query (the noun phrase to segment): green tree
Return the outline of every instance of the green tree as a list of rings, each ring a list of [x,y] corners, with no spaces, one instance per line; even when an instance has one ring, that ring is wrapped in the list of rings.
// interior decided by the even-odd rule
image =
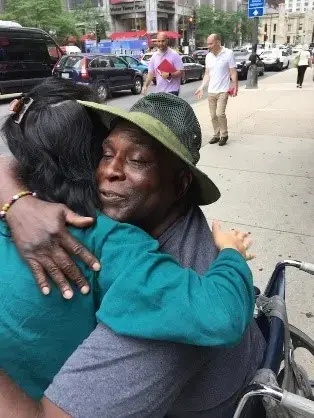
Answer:
[[[196,35],[201,38],[206,38],[211,33],[219,33],[224,43],[232,42],[235,43],[239,40],[239,31],[241,30],[242,41],[251,39],[252,29],[252,22],[248,18],[244,12],[232,12],[219,10],[215,10],[212,6],[201,6],[196,11]]]
[[[82,32],[82,29],[86,33],[90,32],[94,32],[98,38],[102,39],[106,39],[106,33],[110,26],[108,21],[107,16],[102,15],[96,7],[92,4],[91,0],[84,0],[74,11],[74,16],[80,31]]]
[[[1,14],[0,17],[3,20],[9,20],[18,22],[23,26],[41,28],[47,32],[54,33],[54,37],[59,40],[68,36],[77,34],[77,31],[74,18],[72,14],[63,10],[60,0],[34,0],[7,0],[6,4],[5,13]]]

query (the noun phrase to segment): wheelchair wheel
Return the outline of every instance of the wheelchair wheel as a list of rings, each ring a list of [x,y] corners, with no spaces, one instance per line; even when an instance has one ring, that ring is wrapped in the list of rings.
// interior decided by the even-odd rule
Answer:
[[[295,349],[300,348],[302,348],[306,350],[313,356],[314,356],[314,341],[306,334],[302,331],[296,327],[290,324],[289,323],[290,338],[291,336],[292,343]],[[314,381],[312,380],[308,380],[308,381],[313,389],[314,386]]]
[[[314,357],[314,341],[307,335],[299,329],[293,325],[289,324],[289,328],[290,334],[294,348],[303,348],[310,352]]]

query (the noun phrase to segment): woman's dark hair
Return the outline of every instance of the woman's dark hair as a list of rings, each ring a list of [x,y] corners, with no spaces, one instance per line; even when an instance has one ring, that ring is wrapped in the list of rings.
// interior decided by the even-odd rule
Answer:
[[[91,90],[87,86],[77,85],[68,80],[49,78],[31,90],[24,98],[30,98],[34,101],[26,112],[20,124],[15,123],[14,119],[15,115],[8,117],[2,129],[10,151],[17,160],[18,174],[29,190],[36,191],[39,197],[48,201],[63,203],[79,214],[93,216],[95,215],[95,209],[100,207],[95,176],[95,172],[102,155],[102,142],[107,133],[105,126],[101,123],[99,115],[77,103],[76,100],[96,101]]]

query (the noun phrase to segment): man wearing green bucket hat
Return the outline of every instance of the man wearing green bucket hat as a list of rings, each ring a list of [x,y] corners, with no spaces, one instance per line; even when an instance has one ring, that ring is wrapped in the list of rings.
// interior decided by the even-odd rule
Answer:
[[[218,189],[207,176],[195,167],[198,161],[201,144],[201,130],[193,110],[186,102],[169,94],[162,93],[149,95],[142,99],[128,112],[111,107],[88,102],[80,103],[98,111],[111,131],[103,143],[103,157],[97,171],[97,180],[102,202],[102,211],[113,219],[138,225],[160,241],[160,250],[174,256],[182,266],[193,268],[200,273],[204,272],[217,253],[208,225],[198,205],[212,203],[220,197]],[[165,342],[130,338],[117,335],[106,326],[99,326],[69,359],[46,392],[46,398],[70,414],[53,416],[93,417],[161,417],[167,415],[171,417],[227,417],[232,416],[239,391],[248,383],[258,367],[262,357],[263,341],[254,321],[247,330],[241,342],[234,348],[205,348]],[[28,237],[21,230],[22,240],[32,254],[32,258],[42,263],[34,251],[30,251],[31,246],[38,247],[42,239],[41,252],[47,241],[48,228],[59,210],[59,219],[65,219],[67,212],[65,208],[26,198],[15,204],[8,221],[16,237],[19,233],[13,225],[18,221],[31,226],[32,236]],[[67,249],[71,248],[69,237],[66,232],[62,231],[49,240],[49,252],[57,265],[58,256],[52,252],[64,251],[58,241],[68,242]],[[46,208],[44,219],[38,219],[39,207]],[[70,265],[63,269],[69,277]],[[88,285],[80,278],[80,285]],[[116,316],[118,321],[124,314]],[[63,292],[68,287],[64,283]]]

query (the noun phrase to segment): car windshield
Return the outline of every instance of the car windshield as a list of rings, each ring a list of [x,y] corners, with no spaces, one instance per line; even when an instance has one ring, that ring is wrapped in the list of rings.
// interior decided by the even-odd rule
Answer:
[[[246,59],[249,54],[246,52],[234,52],[234,57],[237,59]]]
[[[274,52],[272,51],[265,51],[264,53],[263,51],[263,56],[270,55],[268,56],[274,55]]]

